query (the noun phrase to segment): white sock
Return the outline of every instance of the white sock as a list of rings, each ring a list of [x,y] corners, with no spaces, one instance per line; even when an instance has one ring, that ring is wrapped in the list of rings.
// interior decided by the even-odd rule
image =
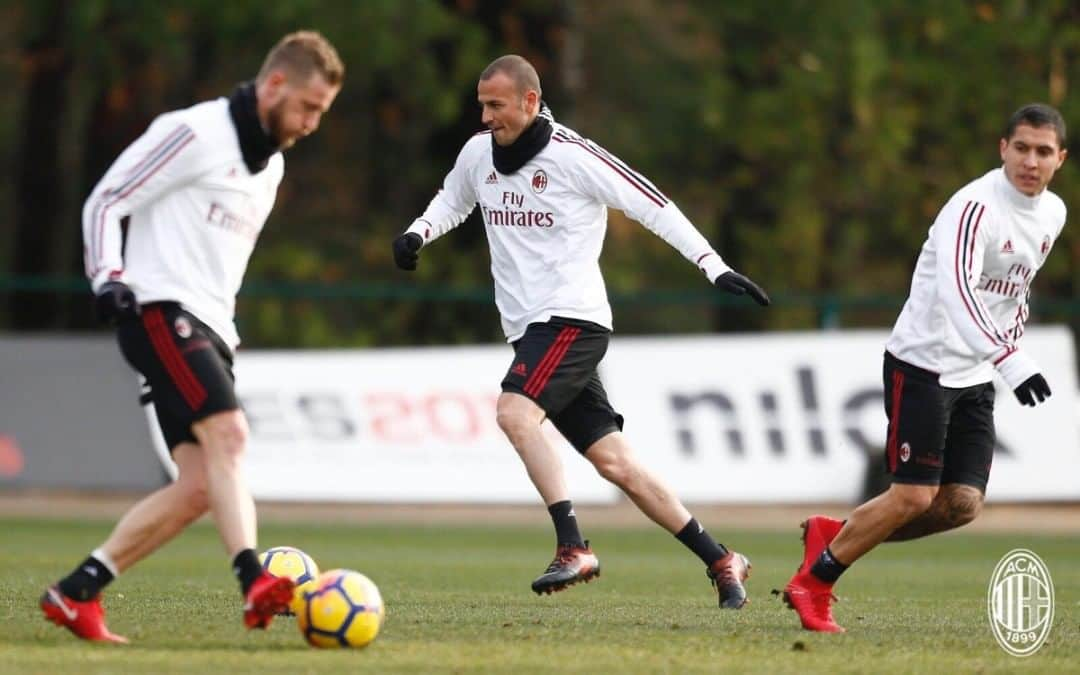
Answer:
[[[91,556],[98,561],[112,574],[114,579],[118,577],[119,573],[115,562],[103,549],[98,548],[92,551]]]

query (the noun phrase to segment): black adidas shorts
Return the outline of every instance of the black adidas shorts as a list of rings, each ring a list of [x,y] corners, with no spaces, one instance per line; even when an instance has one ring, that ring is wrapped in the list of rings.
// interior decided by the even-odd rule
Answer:
[[[148,398],[154,405],[160,428],[170,451],[183,442],[197,442],[191,430],[192,424],[213,414],[240,408],[235,393],[231,351],[219,336],[205,324],[173,302],[159,302],[142,305],[140,318],[121,323],[118,329],[118,340],[123,357],[145,378],[143,402]]]
[[[593,443],[612,432],[622,430],[624,420],[611,406],[597,372],[598,365],[606,352],[610,337],[610,330],[592,322],[556,317],[547,322],[530,324],[521,338],[513,343],[515,358],[501,385],[503,391],[521,394],[537,403],[560,432],[578,451],[584,453]]]
[[[970,485],[985,493],[992,462],[995,439],[993,412],[995,393],[992,382],[963,388],[948,388],[940,385],[937,374],[903,362],[886,351],[884,359],[885,406],[888,423],[886,450],[886,465],[895,483],[925,485],[956,483]]]

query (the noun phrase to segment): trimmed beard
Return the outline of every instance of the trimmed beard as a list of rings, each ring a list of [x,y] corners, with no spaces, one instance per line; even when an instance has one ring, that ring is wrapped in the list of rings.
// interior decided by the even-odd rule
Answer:
[[[273,139],[280,149],[284,150],[290,147],[296,142],[297,138],[286,139],[282,131],[282,111],[287,100],[284,98],[274,106],[268,110],[267,115],[268,133]]]

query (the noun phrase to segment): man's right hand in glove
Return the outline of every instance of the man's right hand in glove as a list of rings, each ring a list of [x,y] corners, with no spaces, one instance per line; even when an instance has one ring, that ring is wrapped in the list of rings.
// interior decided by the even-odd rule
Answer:
[[[114,326],[125,320],[138,318],[139,308],[134,294],[128,286],[120,281],[108,281],[100,287],[95,300],[95,307],[98,320]]]
[[[1014,393],[1017,399],[1022,405],[1029,406],[1034,406],[1050,397],[1051,391],[1045,378],[1041,374],[1037,373],[1027,379],[1014,389]]]
[[[418,253],[423,244],[423,239],[417,234],[413,232],[408,232],[401,235],[394,240],[392,244],[394,260],[398,268],[408,271],[414,271],[417,267],[418,257]]]

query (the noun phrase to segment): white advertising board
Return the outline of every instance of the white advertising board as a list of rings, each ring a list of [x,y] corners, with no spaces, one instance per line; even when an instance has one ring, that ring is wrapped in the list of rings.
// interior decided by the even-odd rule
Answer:
[[[513,354],[508,346],[301,352],[241,352],[236,361],[237,386],[252,429],[248,466],[250,487],[257,498],[292,500],[333,500],[387,502],[454,502],[541,503],[521,461],[495,422],[495,402]],[[614,489],[547,423],[544,428],[559,448],[571,493],[580,502],[612,502],[617,496]]]
[[[600,370],[613,405],[627,418],[625,433],[641,459],[686,501],[700,503],[855,502],[859,497],[870,459],[881,457],[886,431],[881,370],[885,330],[657,338],[615,337]],[[252,491],[260,499],[389,502],[539,503],[518,456],[495,423],[495,403],[511,351],[505,346],[476,347],[294,352],[240,352],[236,366],[238,390],[252,428],[247,468]],[[1055,394],[1035,409],[1022,407],[999,380],[996,413],[998,444],[987,498],[1005,501],[1080,499],[1080,439],[1076,419],[1078,385],[1071,332],[1061,327],[1034,327],[1024,337],[1024,348],[1038,360]],[[620,495],[549,426],[544,426],[563,459],[572,498],[579,502],[611,503]]]
[[[614,405],[627,417],[626,432],[643,456],[688,502],[762,502],[857,501],[870,456],[879,457],[885,444],[886,418],[883,407],[882,360],[886,331],[849,331],[758,335],[738,337],[625,338],[615,341],[605,360],[603,375]],[[1075,417],[1077,380],[1071,333],[1064,328],[1031,328],[1024,338],[1024,347],[1040,363],[1055,394],[1036,408],[1023,408],[1001,381],[997,381],[996,414],[998,445],[987,498],[1013,501],[1080,498],[1080,440]]]

